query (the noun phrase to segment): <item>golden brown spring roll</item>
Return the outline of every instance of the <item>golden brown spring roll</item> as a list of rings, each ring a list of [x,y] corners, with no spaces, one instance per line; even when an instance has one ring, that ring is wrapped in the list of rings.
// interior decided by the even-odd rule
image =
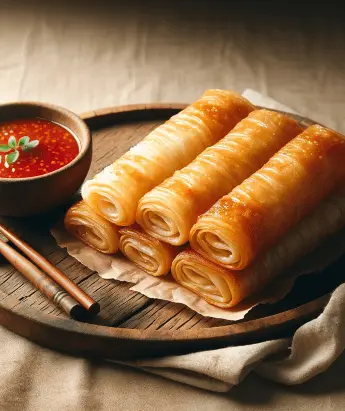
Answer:
[[[119,242],[119,237],[118,228],[114,225],[95,213],[84,201],[80,201],[73,205],[67,212],[64,219],[64,223],[66,230],[89,246],[105,254],[113,254],[118,250]]]
[[[248,267],[241,271],[227,269],[206,259],[190,249],[179,254],[172,263],[172,274],[177,282],[200,296],[208,302],[222,308],[228,308],[234,306],[247,297],[259,291],[270,281],[296,262],[303,256],[314,250],[318,246],[329,236],[345,226],[345,189],[320,203],[314,211],[291,230],[271,249],[260,256]]]
[[[344,159],[345,155],[345,138],[334,131],[316,125],[308,128],[285,146],[266,163],[263,167],[212,206],[210,210],[201,216],[198,221],[193,227],[190,234],[190,241],[192,248],[207,258],[228,268],[240,270],[246,267],[263,251],[273,246],[284,234],[304,217],[344,179],[345,173]]]
[[[165,276],[170,270],[172,261],[181,249],[159,241],[143,231],[140,227],[135,225],[131,227],[127,227],[120,229],[120,240],[119,247],[123,254],[140,268],[152,276]]]
[[[218,199],[227,194],[235,187],[265,164],[271,156],[293,138],[302,132],[302,128],[292,119],[282,114],[266,110],[257,110],[252,112],[235,126],[231,132],[217,143],[203,151],[196,159],[142,197],[139,203],[137,213],[137,222],[143,227],[146,232],[159,239],[174,245],[181,245],[188,241],[189,233],[198,216],[208,210]]]
[[[115,224],[122,226],[127,226],[134,223],[138,202],[142,196],[175,172],[188,164],[201,152],[207,147],[215,143],[224,136],[242,119],[254,110],[254,106],[243,97],[234,92],[218,90],[207,90],[199,100],[192,104],[146,136],[142,141],[92,179],[83,184],[82,195],[84,199],[96,212]]]

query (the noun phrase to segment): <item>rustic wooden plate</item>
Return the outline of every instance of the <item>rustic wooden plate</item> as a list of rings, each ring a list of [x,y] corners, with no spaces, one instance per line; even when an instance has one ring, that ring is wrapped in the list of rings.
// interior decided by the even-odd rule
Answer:
[[[101,279],[97,274],[83,266],[67,254],[66,250],[59,249],[48,230],[63,213],[61,209],[47,215],[24,219],[3,219],[2,221],[56,265],[101,304],[101,314],[96,318],[90,318],[83,322],[78,322],[68,318],[37,291],[12,267],[5,262],[0,263],[0,324],[33,341],[52,348],[77,354],[124,360],[147,356],[155,356],[189,352],[222,347],[231,344],[241,344],[289,335],[299,326],[319,314],[328,300],[330,292],[344,280],[342,268],[345,262],[344,256],[322,273],[298,278],[293,289],[285,299],[276,304],[259,306],[252,310],[244,320],[234,323],[223,320],[205,318],[182,305],[159,300],[153,300],[129,290],[130,284]],[[152,104],[120,107],[95,111],[83,115],[93,132],[94,144],[93,164],[90,176],[107,165],[144,137],[148,132],[185,106],[181,104]],[[306,126],[313,122],[298,116],[293,116]]]

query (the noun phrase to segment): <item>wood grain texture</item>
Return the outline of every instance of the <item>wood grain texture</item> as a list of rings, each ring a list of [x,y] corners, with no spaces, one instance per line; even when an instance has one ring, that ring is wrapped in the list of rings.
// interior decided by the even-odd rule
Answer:
[[[0,224],[0,239],[1,241],[1,235],[5,236],[4,244],[0,241],[0,245],[6,248],[6,243],[10,241],[24,254],[26,255],[31,262],[41,268],[44,274],[51,278],[53,280],[52,287],[55,287],[54,282],[59,285],[87,310],[93,314],[98,314],[100,309],[99,304],[92,299],[72,281],[47,260],[45,259],[31,247],[4,226]],[[17,266],[14,263],[16,259],[13,261],[8,258],[7,259],[13,266]],[[12,254],[14,255],[18,252],[11,248],[10,249]],[[18,254],[19,259],[25,258],[19,254]],[[2,254],[4,256],[3,251]]]
[[[118,359],[128,359],[188,352],[221,347],[231,344],[239,344],[286,336],[302,324],[320,313],[329,298],[329,293],[344,280],[345,256],[322,273],[301,277],[287,297],[277,304],[258,306],[248,314],[244,320],[234,323],[228,321],[203,317],[183,305],[148,298],[130,290],[130,284],[103,279],[68,255],[65,249],[59,249],[49,233],[49,228],[61,217],[69,204],[65,207],[45,215],[28,219],[0,218],[2,222],[56,266],[100,304],[102,313],[84,323],[70,319],[50,302],[6,262],[0,261],[0,324],[33,341],[49,347],[78,354]],[[185,104],[148,104],[98,110],[82,115],[93,132],[93,160],[89,178],[142,139],[147,133],[183,108]],[[305,126],[314,123],[299,116],[293,116]],[[305,289],[311,290],[306,296]]]

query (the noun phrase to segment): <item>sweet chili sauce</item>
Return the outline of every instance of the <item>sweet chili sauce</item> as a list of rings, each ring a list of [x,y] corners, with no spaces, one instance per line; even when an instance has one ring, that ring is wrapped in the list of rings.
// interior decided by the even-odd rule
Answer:
[[[61,168],[72,161],[79,154],[79,143],[72,133],[62,126],[54,122],[39,118],[30,118],[28,119],[21,119],[0,123],[0,178],[24,178],[38,176],[46,174]]]

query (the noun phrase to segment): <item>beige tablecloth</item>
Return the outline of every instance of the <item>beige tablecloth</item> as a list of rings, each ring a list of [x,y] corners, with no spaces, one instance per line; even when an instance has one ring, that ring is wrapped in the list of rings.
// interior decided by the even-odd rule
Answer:
[[[312,10],[294,9],[290,2],[285,6],[267,2],[196,2],[157,2],[73,1],[60,1],[58,5],[47,5],[42,1],[0,1],[0,101],[27,99],[48,101],[66,106],[77,112],[119,104],[156,101],[191,101],[208,87],[232,88],[240,92],[249,87],[268,95],[310,117],[345,132],[343,111],[345,96],[344,56],[345,41],[342,23],[343,7],[332,8],[331,2],[314,14]],[[313,408],[317,410],[343,410],[345,401],[344,355],[325,373],[301,386],[287,387],[273,383],[251,374],[228,394],[215,394],[196,389],[126,367],[65,356],[36,346],[2,329],[0,333],[0,410],[139,410],[257,410],[276,409],[285,410]]]

